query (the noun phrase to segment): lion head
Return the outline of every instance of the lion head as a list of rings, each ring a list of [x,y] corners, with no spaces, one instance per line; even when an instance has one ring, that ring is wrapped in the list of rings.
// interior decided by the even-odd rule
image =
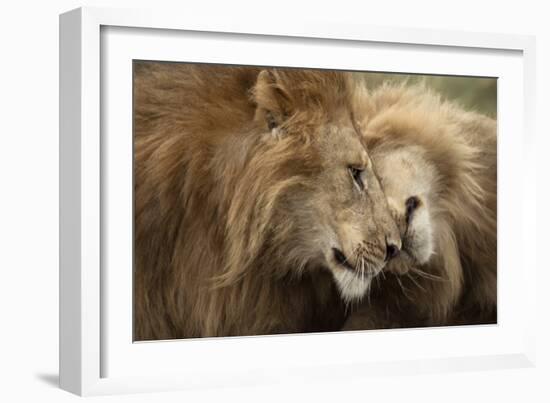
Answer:
[[[258,147],[236,189],[237,195],[229,209],[229,230],[240,232],[230,239],[238,240],[227,254],[238,256],[239,263],[234,265],[241,271],[262,252],[263,258],[270,257],[276,270],[290,270],[296,275],[323,267],[331,272],[344,299],[348,300],[362,297],[371,280],[400,249],[399,234],[388,212],[386,202],[366,148],[354,118],[351,77],[343,73],[264,70],[259,73],[256,84],[252,90],[252,98],[256,106],[254,121],[259,141]],[[230,279],[233,275],[230,264],[227,274]],[[250,215],[243,223],[247,211]],[[246,251],[247,256],[239,256]]]
[[[435,227],[437,220],[432,215],[437,211],[438,199],[438,178],[436,169],[425,158],[423,148],[416,146],[404,146],[389,150],[382,146],[378,148],[372,156],[375,165],[391,211],[400,232],[402,241],[402,249],[399,257],[391,261],[386,269],[403,274],[416,265],[426,264],[434,253],[435,246],[434,233],[438,232]]]
[[[389,262],[384,271],[390,273],[371,300],[372,306],[350,320],[351,327],[358,328],[368,323],[367,328],[436,325],[449,324],[458,317],[465,323],[493,320],[496,309],[496,128],[494,120],[462,109],[453,103],[442,101],[438,95],[421,86],[386,85],[368,95],[365,101],[365,119],[362,126],[374,165],[402,239],[402,250],[398,257]]]
[[[354,82],[348,73],[306,70],[249,68],[146,63],[138,66],[134,88],[136,111],[136,267],[137,332],[139,338],[255,334],[328,329],[324,322],[337,310],[336,305],[327,303],[335,287],[344,301],[360,298],[365,292],[371,280],[400,249],[399,231],[392,219],[355,118]],[[322,306],[331,306],[332,311],[324,311]]]

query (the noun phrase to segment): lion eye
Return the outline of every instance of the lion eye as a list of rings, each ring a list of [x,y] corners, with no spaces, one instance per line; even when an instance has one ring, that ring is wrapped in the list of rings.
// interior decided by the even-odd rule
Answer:
[[[365,187],[364,184],[363,179],[363,175],[364,169],[351,166],[348,169],[353,180],[355,184],[359,189],[361,191],[363,191]]]
[[[266,114],[266,118],[268,129],[271,130],[275,129],[277,127],[277,123],[275,118],[271,112],[269,112]]]
[[[419,198],[415,196],[412,196],[407,199],[405,203],[406,211],[406,219],[407,223],[409,223],[415,210],[419,207],[420,203],[421,203]]]

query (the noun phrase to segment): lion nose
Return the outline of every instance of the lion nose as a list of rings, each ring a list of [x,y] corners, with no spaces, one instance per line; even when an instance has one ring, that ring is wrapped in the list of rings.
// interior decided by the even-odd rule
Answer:
[[[386,240],[386,256],[385,261],[387,261],[398,256],[400,249],[400,247],[395,243],[391,241]]]

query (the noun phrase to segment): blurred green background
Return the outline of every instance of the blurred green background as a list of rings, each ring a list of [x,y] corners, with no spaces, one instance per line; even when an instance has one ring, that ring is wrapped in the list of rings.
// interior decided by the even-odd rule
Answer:
[[[397,74],[391,73],[359,73],[366,82],[369,88],[374,89],[387,81],[392,83],[406,81],[411,84],[423,82],[429,87],[440,93],[444,99],[456,102],[467,110],[475,111],[496,118],[497,110],[497,78],[485,78],[454,76],[420,75]]]

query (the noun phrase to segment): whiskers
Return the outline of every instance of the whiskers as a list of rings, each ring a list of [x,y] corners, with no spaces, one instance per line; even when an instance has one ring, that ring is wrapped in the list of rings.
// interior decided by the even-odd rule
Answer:
[[[360,257],[356,259],[355,267],[354,268],[355,272],[359,272],[359,275],[361,279],[361,281],[364,281],[365,267],[365,261],[362,255]]]
[[[449,280],[439,276],[429,273],[426,272],[416,267],[411,267],[410,266],[409,271],[414,273],[421,277],[422,277],[429,280],[445,282],[449,281]]]
[[[408,300],[412,302],[414,302],[412,297],[409,295],[409,291],[403,284],[399,275],[396,275],[394,276],[403,293]]]
[[[425,288],[420,284],[418,282],[414,277],[414,275],[411,275],[411,271],[407,272],[407,276],[418,288],[424,292],[427,292]]]
[[[378,274],[377,266],[372,263],[368,256],[366,256],[357,249],[353,260],[350,259],[350,266],[345,270],[339,270],[333,273],[337,281],[343,301],[344,300],[347,313],[356,303],[359,304],[366,297],[370,304],[370,296],[373,278]]]
[[[424,286],[422,280],[436,281],[443,282],[450,281],[444,278],[424,271],[416,267],[409,267],[405,278],[403,275],[395,274],[391,277],[394,277],[404,296],[409,300],[413,302],[412,290],[406,287],[401,279],[408,279],[409,284],[414,285],[418,289],[425,293],[429,291],[425,288],[428,284],[424,282]]]
[[[430,293],[436,285],[431,282],[445,282],[450,281],[441,273],[434,274],[424,270],[412,261],[403,261],[404,269],[399,272],[388,270],[389,275],[386,277],[386,270],[381,268],[383,263],[365,247],[359,246],[353,252],[353,258],[349,260],[346,270],[339,270],[334,273],[344,301],[346,314],[353,312],[355,305],[376,303],[377,294],[383,291],[387,283],[392,284],[395,290],[399,290],[406,299],[414,304],[420,296],[420,293]]]
[[[377,271],[372,265],[366,257],[364,253],[359,250],[356,258],[355,269],[356,274],[360,280],[366,287],[363,296],[358,299],[358,302],[361,302],[366,296],[369,306],[370,304],[370,297],[372,285],[372,280],[377,277]]]

